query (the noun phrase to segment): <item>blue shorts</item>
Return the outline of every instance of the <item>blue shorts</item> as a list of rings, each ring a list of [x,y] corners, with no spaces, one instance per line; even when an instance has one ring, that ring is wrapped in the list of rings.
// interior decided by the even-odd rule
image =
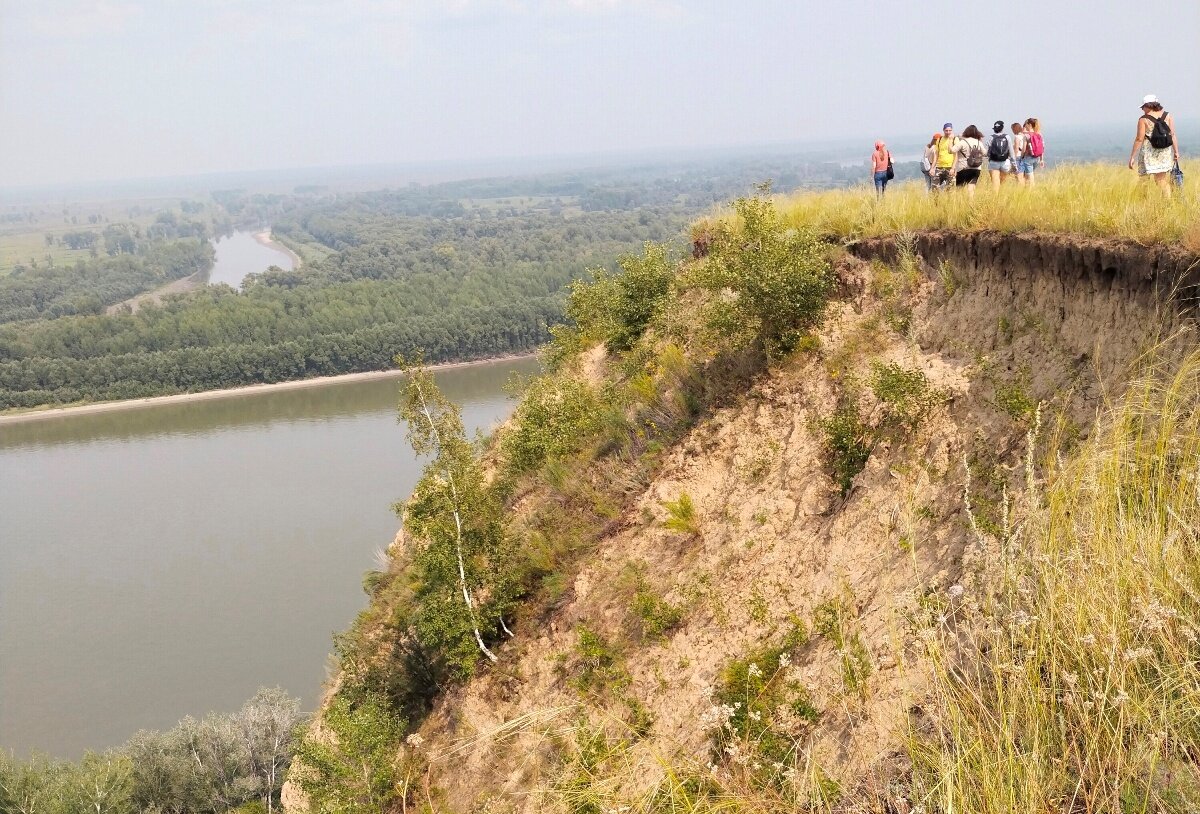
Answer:
[[[1038,168],[1040,160],[1036,157],[1030,156],[1019,158],[1018,165],[1018,172],[1022,174],[1029,175],[1033,174]]]
[[[1014,172],[1010,158],[1002,161],[994,161],[989,159],[988,164],[989,171],[997,171],[1005,173]]]

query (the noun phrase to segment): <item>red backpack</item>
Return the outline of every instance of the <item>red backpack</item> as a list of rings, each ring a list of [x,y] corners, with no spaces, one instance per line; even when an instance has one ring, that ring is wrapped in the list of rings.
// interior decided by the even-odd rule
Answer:
[[[1042,136],[1039,132],[1033,131],[1028,131],[1029,141],[1029,154],[1031,157],[1042,158],[1044,154],[1044,141]]]

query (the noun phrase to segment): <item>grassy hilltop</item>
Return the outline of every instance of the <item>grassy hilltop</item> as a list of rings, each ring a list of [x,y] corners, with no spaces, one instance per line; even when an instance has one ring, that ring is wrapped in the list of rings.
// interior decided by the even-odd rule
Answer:
[[[1088,165],[1043,174],[1036,189],[930,199],[912,185],[892,189],[883,203],[857,191],[746,199],[695,226],[697,257],[678,261],[657,245],[574,287],[567,326],[555,329],[545,374],[530,383],[512,421],[482,448],[464,440],[456,412],[415,375],[401,403],[416,447],[435,456],[403,512],[387,570],[367,575],[371,604],[337,644],[340,667],[321,721],[304,740],[285,801],[293,810],[565,811],[1189,812],[1200,802],[1200,537],[1200,354],[1184,307],[1135,274],[1097,290],[1085,261],[1068,252],[1046,268],[1009,269],[986,259],[921,256],[919,233],[1018,232],[1107,239],[1134,252],[1151,243],[1200,260],[1200,208],[1194,188],[1168,204],[1120,170]],[[883,237],[890,250],[874,258],[847,253],[843,239]]]

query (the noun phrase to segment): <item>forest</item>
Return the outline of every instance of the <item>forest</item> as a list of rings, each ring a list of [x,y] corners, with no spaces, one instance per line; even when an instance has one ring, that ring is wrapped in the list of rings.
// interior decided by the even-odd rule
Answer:
[[[397,354],[410,355],[419,349],[430,362],[464,360],[531,350],[548,339],[547,326],[560,320],[565,287],[592,266],[603,265],[651,240],[665,240],[679,233],[685,218],[679,207],[629,212],[595,211],[572,216],[532,210],[509,214],[407,215],[409,195],[374,193],[306,207],[275,224],[275,233],[296,247],[316,247],[326,253],[295,271],[272,270],[249,278],[242,293],[217,285],[128,314],[78,316],[0,324],[0,408],[139,397],[388,368]]]
[[[844,186],[850,177],[837,163],[766,156],[679,161],[514,177],[467,180],[352,193],[303,188],[289,193],[219,190],[207,202],[185,201],[141,224],[104,223],[45,238],[94,255],[69,266],[19,265],[0,279],[0,410],[188,392],[389,368],[396,357],[420,351],[429,363],[467,360],[530,351],[549,340],[548,326],[561,322],[568,284],[641,249],[644,243],[681,239],[685,224],[770,176],[783,188]],[[104,313],[135,294],[212,267],[209,235],[263,222],[305,261],[297,271],[274,269],[249,277],[240,292],[221,285],[171,297],[133,313]]]

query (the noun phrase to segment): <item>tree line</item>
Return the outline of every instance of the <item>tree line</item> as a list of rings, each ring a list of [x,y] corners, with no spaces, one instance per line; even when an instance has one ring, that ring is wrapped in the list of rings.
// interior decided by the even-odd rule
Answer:
[[[531,350],[550,338],[546,326],[560,320],[567,285],[593,267],[649,241],[677,235],[686,217],[678,211],[586,213],[572,219],[539,211],[498,218],[407,216],[403,193],[372,193],[309,205],[277,223],[273,230],[293,245],[319,247],[327,254],[293,271],[274,269],[251,277],[239,293],[225,286],[212,286],[130,314],[95,314],[0,324],[0,409],[167,394],[388,368],[396,355],[422,350],[429,362],[465,360]],[[182,256],[188,252],[186,240],[171,244]],[[119,259],[137,264],[139,256]]]
[[[185,719],[167,731],[139,731],[124,746],[101,753],[88,752],[78,761],[59,761],[39,754],[22,761],[0,752],[0,814],[132,814],[136,812],[160,812],[164,814],[214,814],[233,810],[269,814],[279,809],[279,796],[306,717],[300,713],[298,701],[279,689],[262,689],[237,712]]]

